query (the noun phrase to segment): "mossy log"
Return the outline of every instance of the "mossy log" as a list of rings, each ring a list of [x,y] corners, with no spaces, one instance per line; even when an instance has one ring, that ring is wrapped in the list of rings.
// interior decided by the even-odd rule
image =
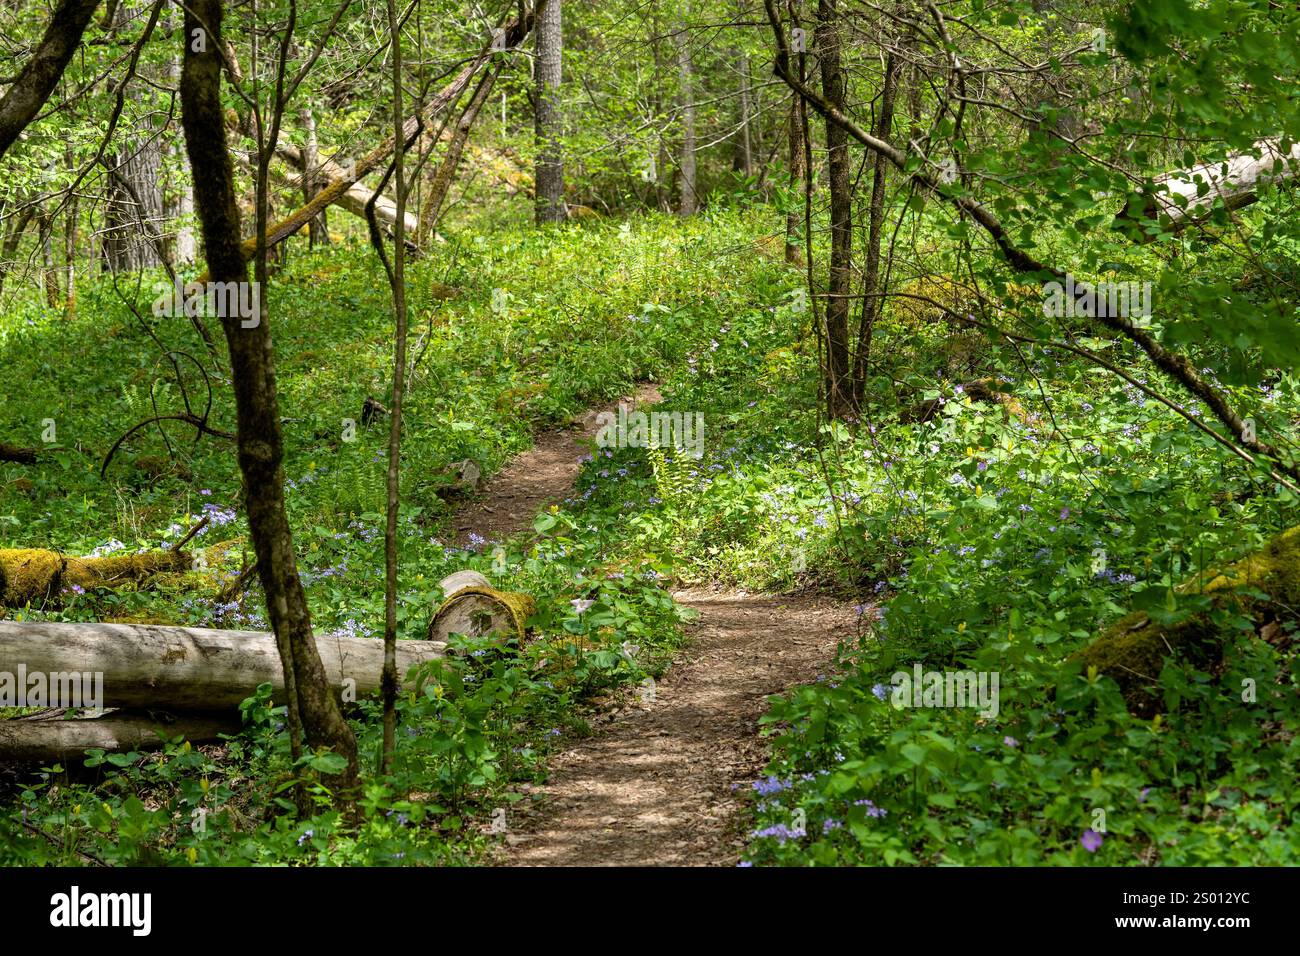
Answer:
[[[1014,418],[1031,427],[1036,424],[1033,418],[1013,395],[1000,390],[996,381],[990,377],[961,383],[960,387],[963,394],[971,400],[1000,406],[1005,421]],[[929,399],[909,406],[900,412],[899,420],[903,425],[928,422],[940,413],[945,403],[954,399],[955,391],[948,396]]]
[[[1214,668],[1223,658],[1223,639],[1215,617],[1228,610],[1252,619],[1258,632],[1278,633],[1277,623],[1296,616],[1295,608],[1300,607],[1300,525],[1279,535],[1260,550],[1223,569],[1208,569],[1180,585],[1175,592],[1185,595],[1202,594],[1211,597],[1211,608],[1171,625],[1156,624],[1145,612],[1134,612],[1116,621],[1071,658],[1112,678],[1120,685],[1130,709],[1140,716],[1150,716],[1160,709],[1157,680],[1166,658],[1176,655],[1201,668]]]
[[[70,556],[44,549],[0,549],[0,607],[19,607],[57,598],[64,590],[76,587],[87,589],[102,587],[114,588],[129,584],[140,585],[159,573],[188,571],[192,565],[192,558],[184,551],[158,551],[139,554],[89,558]]]

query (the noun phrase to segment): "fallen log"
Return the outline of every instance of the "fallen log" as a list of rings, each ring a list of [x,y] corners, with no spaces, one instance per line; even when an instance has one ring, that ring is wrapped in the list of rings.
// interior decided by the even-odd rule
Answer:
[[[144,707],[188,713],[230,712],[264,683],[272,684],[274,700],[283,700],[283,671],[273,633],[148,625],[0,621],[0,675],[41,674],[53,686],[51,675],[101,674],[99,707]],[[346,700],[379,690],[383,659],[383,642],[374,639],[317,635],[316,642],[332,689]],[[397,652],[398,674],[405,675],[412,667],[444,656],[442,642],[398,641]],[[60,701],[44,701],[38,706],[65,706]]]
[[[404,124],[401,144],[392,135],[356,162],[342,179],[333,180],[307,203],[278,222],[268,226],[262,238],[267,248],[275,246],[305,226],[361,179],[378,169],[397,148],[409,148],[421,126],[458,102],[474,76],[501,49],[513,49],[521,44],[532,29],[534,18],[533,8],[525,6],[522,14],[508,21],[490,43],[483,45],[478,54],[465,65],[457,75],[426,103],[422,112],[410,116]],[[241,252],[246,260],[251,260],[256,251],[259,237],[253,236],[241,243]],[[206,272],[195,281],[206,282],[211,276]]]
[[[25,464],[33,464],[37,462],[37,449],[10,445],[6,443],[0,442],[0,462],[7,462]]]
[[[352,214],[364,219],[366,206],[374,195],[372,191],[357,181],[335,199],[335,205]],[[305,175],[303,171],[305,162],[300,151],[291,144],[279,144],[275,154],[298,171],[297,175],[285,176],[285,182],[290,188],[301,189]],[[327,182],[345,179],[347,174],[343,167],[328,158],[321,157],[312,177]],[[397,222],[395,201],[381,194],[375,201],[376,216],[390,230]],[[415,215],[407,212],[405,219],[407,233],[413,237],[419,230],[419,221]]]
[[[1013,417],[1030,427],[1035,424],[1033,417],[1028,413],[1014,396],[998,389],[998,384],[992,377],[963,383],[957,387],[969,400],[999,405],[1005,422]],[[925,400],[903,409],[899,414],[899,423],[912,424],[928,422],[938,415],[945,404],[956,396],[958,389],[954,389],[952,395]]]
[[[1279,624],[1297,619],[1296,608],[1300,606],[1300,525],[1274,538],[1264,548],[1223,569],[1208,569],[1175,588],[1176,595],[1206,595],[1211,607],[1171,625],[1158,624],[1144,612],[1134,612],[1119,619],[1071,658],[1117,681],[1133,714],[1150,717],[1162,707],[1158,679],[1166,658],[1175,655],[1202,669],[1214,669],[1222,659],[1224,648],[1224,615],[1249,619],[1259,635],[1275,638],[1285,630]]]
[[[1168,173],[1156,178],[1150,191],[1131,196],[1128,204],[1119,216],[1119,221],[1131,224],[1157,220],[1167,229],[1177,231],[1208,214],[1220,199],[1227,209],[1237,209],[1256,202],[1260,185],[1288,181],[1300,176],[1300,143],[1293,144],[1288,153],[1283,153],[1279,141],[1258,141],[1251,151],[1230,154],[1222,160]]]
[[[155,715],[114,712],[100,717],[80,716],[68,719],[60,715],[41,714],[37,719],[23,718],[0,720],[0,755],[10,761],[47,763],[57,761],[66,763],[83,760],[86,750],[101,749],[108,752],[160,750],[166,739],[182,738],[193,743],[207,742],[219,739],[220,735],[237,733],[241,727],[239,717]]]
[[[433,178],[420,217],[418,240],[419,244],[425,244],[441,215],[442,207],[456,173],[472,127],[501,70],[501,62],[497,61],[486,70],[470,100],[462,112],[448,143],[447,151]]]
[[[43,549],[0,549],[0,608],[15,607],[56,599],[66,589],[77,588],[118,587],[125,584],[141,584],[158,573],[189,571],[192,566],[192,558],[188,553],[180,551],[164,551],[118,556],[83,558]]]

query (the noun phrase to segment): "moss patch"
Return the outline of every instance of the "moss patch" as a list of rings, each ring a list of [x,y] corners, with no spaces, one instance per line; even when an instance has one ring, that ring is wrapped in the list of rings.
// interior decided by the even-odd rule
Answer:
[[[1217,621],[1225,610],[1252,618],[1257,629],[1274,620],[1295,615],[1291,609],[1300,605],[1300,525],[1274,538],[1264,548],[1223,569],[1207,569],[1176,588],[1183,595],[1202,594],[1212,596],[1213,608],[1172,625],[1158,625],[1143,612],[1130,613],[1107,628],[1093,642],[1071,657],[1116,680],[1132,712],[1144,717],[1160,709],[1156,680],[1168,656],[1180,656],[1199,667],[1212,667],[1223,658],[1223,635]]]

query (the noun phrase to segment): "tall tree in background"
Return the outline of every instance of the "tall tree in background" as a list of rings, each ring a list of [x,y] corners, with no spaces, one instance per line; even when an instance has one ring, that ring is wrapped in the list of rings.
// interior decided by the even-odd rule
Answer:
[[[122,144],[108,162],[108,190],[103,241],[104,268],[109,272],[135,271],[160,265],[162,244],[150,240],[156,234],[161,234],[164,203],[162,188],[163,151],[160,131],[153,126],[152,110],[147,107],[144,94],[138,84],[128,89],[127,100],[138,117]],[[111,29],[114,38],[128,43],[126,35],[140,17],[140,9],[120,3],[114,8]],[[151,17],[143,28],[151,32],[157,17]],[[137,76],[137,81],[144,81],[145,77]]]
[[[308,204],[320,190],[320,162],[316,123],[313,112],[310,105],[304,105],[299,112],[299,118],[304,134],[304,144],[302,152],[304,171],[302,178],[303,201]],[[329,244],[327,210],[323,210],[309,222],[309,242],[312,247]]]
[[[563,221],[566,217],[563,159],[561,149],[562,121],[559,92],[562,80],[562,25],[561,0],[541,0],[536,14],[535,135],[537,150],[535,173],[536,222],[542,223]]]
[[[308,744],[329,748],[346,760],[345,768],[330,781],[347,793],[354,787],[358,769],[355,738],[333,697],[313,635],[309,609],[298,571],[284,499],[283,443],[269,324],[260,309],[256,325],[248,329],[237,315],[221,317],[228,346],[236,410],[238,459],[243,481],[248,521],[261,581],[283,666],[291,720],[300,720]],[[183,38],[185,53],[181,90],[183,128],[193,176],[195,202],[211,281],[230,283],[248,283],[247,263],[240,241],[241,231],[231,159],[227,147],[220,91],[222,0],[191,0],[187,5]]]
[[[882,274],[882,241],[885,230],[885,206],[888,165],[879,155],[872,153],[869,158],[872,180],[868,207],[866,245],[863,272],[863,287],[861,313],[858,326],[858,337],[853,359],[853,406],[859,411],[863,406],[873,334],[877,318],[881,315],[886,289],[887,275]],[[885,142],[892,140],[896,95],[901,68],[898,58],[892,51],[887,55],[875,131],[876,137]]]
[[[788,142],[789,184],[792,190],[804,187],[806,164],[806,145],[804,137],[807,124],[807,112],[805,102],[802,97],[795,95],[792,99],[788,125]],[[805,258],[799,240],[803,226],[801,213],[792,208],[787,215],[785,255],[786,262],[793,264],[802,264]],[[800,29],[799,4],[794,0],[789,0],[788,7],[793,27]],[[798,76],[801,81],[806,77],[806,54],[802,49],[797,52]]]
[[[395,0],[387,0],[391,49],[394,140],[397,144],[391,169],[394,177],[396,216],[394,223],[394,256],[391,266],[384,252],[382,235],[374,214],[375,197],[368,205],[371,240],[383,260],[390,284],[395,322],[394,357],[386,485],[384,661],[382,674],[383,716],[382,771],[390,773],[395,752],[396,702],[399,686],[396,658],[398,564],[397,530],[400,493],[399,475],[403,404],[407,355],[408,314],[406,300],[405,263],[405,213],[408,190],[404,163],[406,147],[402,82],[403,60],[399,17]]]
[[[679,213],[683,217],[693,215],[697,210],[696,129],[696,116],[693,83],[694,68],[684,19],[678,22],[675,35],[680,86],[680,112],[682,131],[681,151],[679,165],[680,196]]]

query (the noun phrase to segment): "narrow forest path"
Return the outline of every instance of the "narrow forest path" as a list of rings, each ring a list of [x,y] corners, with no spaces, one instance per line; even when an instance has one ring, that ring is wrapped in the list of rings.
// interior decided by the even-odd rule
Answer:
[[[757,728],[768,696],[813,680],[832,661],[838,639],[854,628],[854,608],[823,598],[693,590],[677,592],[675,598],[701,615],[687,630],[688,642],[650,697],[635,692],[592,737],[580,740],[553,760],[540,804],[513,809],[499,861],[505,865],[579,866],[598,865],[736,865],[746,838],[738,825],[743,791],[761,771],[767,756]],[[473,532],[492,542],[529,529],[537,512],[571,495],[587,441],[595,436],[597,411],[618,408],[616,403],[575,418],[574,427],[541,434],[534,447],[518,456],[484,485],[481,496],[457,513],[454,525],[460,542]],[[659,401],[658,390],[649,385],[622,401],[644,406]]]
[[[853,608],[814,597],[787,597],[687,591],[675,595],[680,602],[701,612],[678,659],[658,685],[653,699],[632,705],[592,737],[579,742],[553,760],[541,810],[510,829],[506,862],[512,865],[596,866],[601,865],[736,865],[746,839],[738,824],[743,792],[761,771],[767,759],[757,726],[768,696],[813,680],[832,658],[839,638],[853,629]]]

